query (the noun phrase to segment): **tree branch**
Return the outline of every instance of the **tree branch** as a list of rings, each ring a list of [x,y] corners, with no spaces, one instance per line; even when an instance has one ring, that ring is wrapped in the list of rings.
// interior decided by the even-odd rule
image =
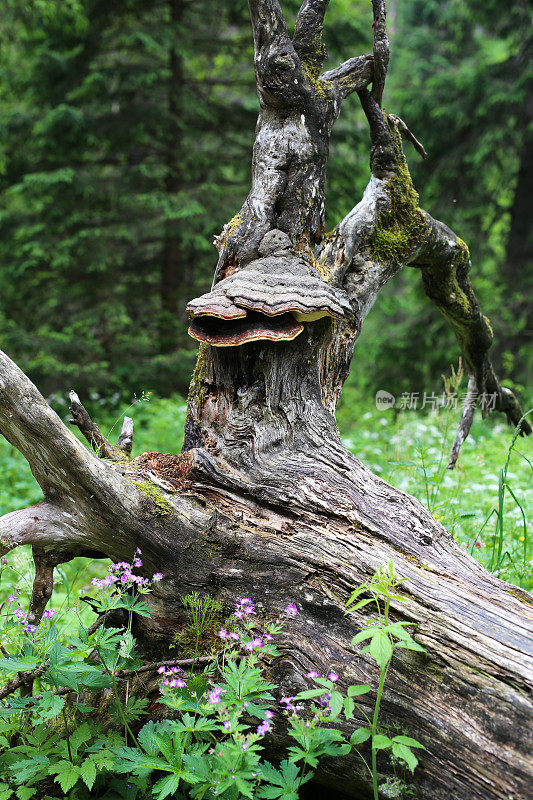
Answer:
[[[42,618],[44,610],[53,593],[53,576],[55,567],[75,557],[79,553],[75,551],[65,552],[57,552],[56,548],[48,550],[33,545],[32,550],[33,559],[35,564],[35,575],[33,583],[32,592],[28,613],[28,622],[33,625],[37,625]]]
[[[428,155],[424,147],[418,139],[414,135],[403,120],[396,115],[390,114],[389,117],[393,119],[395,122],[399,131],[403,138],[410,142],[418,153],[425,159]]]
[[[66,554],[71,548],[73,543],[81,538],[81,532],[73,522],[74,518],[71,514],[65,513],[52,502],[44,501],[33,506],[8,513],[0,518],[0,554],[5,554],[16,547],[24,545],[33,545],[40,548],[50,546],[54,546],[56,553]]]
[[[469,379],[467,391],[462,410],[461,418],[457,435],[451,449],[447,469],[453,469],[457,461],[462,444],[468,436],[473,422],[478,395],[477,381],[472,375]]]
[[[488,320],[481,312],[468,276],[471,265],[468,246],[446,226],[422,211],[427,223],[427,230],[421,250],[413,260],[412,265],[420,268],[425,292],[445,318],[454,332],[460,347],[470,379],[469,384],[468,398],[471,403],[475,395],[481,398],[484,417],[494,409],[505,413],[510,424],[520,427],[520,435],[530,435],[531,427],[523,415],[521,407],[513,392],[500,384],[487,355],[494,336]],[[453,468],[461,445],[467,435],[472,422],[473,411],[465,404],[457,438],[453,446],[448,467]]]
[[[373,24],[374,34],[373,46],[374,62],[374,79],[372,89],[372,95],[377,104],[381,107],[382,99],[389,59],[389,45],[386,28],[386,5],[385,0],[372,0],[373,14],[374,20]]]
[[[329,0],[304,0],[297,15],[293,39],[294,48],[303,61],[312,62],[314,72],[318,75],[327,56],[326,48],[322,43],[322,35],[323,21]]]
[[[390,125],[394,125],[394,119],[388,120],[384,115],[380,105],[371,92],[366,89],[357,93],[369,125],[371,142],[370,159],[370,166],[372,175],[379,178],[389,178],[397,173],[400,161],[404,158],[403,153],[395,147]]]
[[[109,504],[114,497],[118,506],[130,501],[133,508],[139,501],[139,491],[110,464],[98,458],[86,448],[51,408],[32,382],[4,353],[0,350],[0,429],[7,440],[21,452],[29,463],[33,474],[41,486],[48,502],[32,508],[6,515],[0,522],[0,529],[6,531],[6,525],[11,526],[15,536],[24,539],[13,544],[30,543],[40,546],[44,540],[52,541],[49,531],[53,531],[57,541],[62,542],[65,537],[59,531],[64,527],[77,543],[83,541],[83,522],[79,526],[71,511],[58,507],[72,496],[98,497],[105,493]],[[36,507],[43,515],[44,533],[41,539],[37,537],[32,515]]]
[[[16,690],[25,685],[32,684],[34,680],[42,676],[48,668],[48,664],[41,664],[40,666],[30,671],[18,673],[16,677],[9,681],[5,686],[0,689],[0,700],[14,693]]]
[[[287,29],[284,16],[278,0],[248,0],[252,25],[256,56],[265,47],[276,41],[288,39]]]
[[[337,67],[324,73],[320,76],[320,80],[331,86],[336,95],[343,101],[350,94],[355,91],[360,91],[365,88],[372,82],[373,76],[373,56],[366,55],[349,59]]]

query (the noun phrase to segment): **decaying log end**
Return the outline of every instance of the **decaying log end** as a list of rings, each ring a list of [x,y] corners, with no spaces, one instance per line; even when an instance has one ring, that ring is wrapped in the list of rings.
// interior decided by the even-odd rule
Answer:
[[[69,420],[70,424],[75,425],[80,431],[100,458],[105,458],[115,461],[121,461],[130,456],[132,448],[134,423],[130,417],[125,417],[121,433],[116,446],[111,445],[107,438],[103,436],[96,423],[94,423],[75,391],[72,391],[69,393],[70,405],[69,409],[73,418]]]
[[[55,567],[70,560],[79,554],[75,551],[59,551],[55,548],[44,549],[33,545],[32,554],[35,566],[35,573],[28,613],[28,623],[32,625],[38,625],[43,615],[45,608],[53,593],[53,575]]]
[[[128,455],[131,454],[133,443],[133,439],[134,423],[132,418],[125,416],[124,419],[121,433],[117,443],[117,448],[123,451]]]
[[[455,467],[459,454],[461,446],[468,435],[473,422],[478,394],[477,383],[475,377],[471,376],[468,383],[467,391],[463,406],[458,432],[451,449],[447,469],[451,470]]]

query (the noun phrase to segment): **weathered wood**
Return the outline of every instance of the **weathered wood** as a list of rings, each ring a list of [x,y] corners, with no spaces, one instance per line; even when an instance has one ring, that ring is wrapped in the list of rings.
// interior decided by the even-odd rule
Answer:
[[[180,597],[191,590],[213,595],[229,614],[237,597],[251,595],[267,616],[294,602],[300,612],[286,632],[271,674],[285,696],[305,687],[306,671],[336,669],[344,685],[364,681],[378,687],[374,662],[350,646],[352,635],[367,620],[368,608],[346,617],[344,603],[352,589],[392,557],[405,584],[408,604],[393,604],[393,617],[415,623],[415,638],[427,649],[427,657],[404,650],[394,657],[383,701],[383,719],[420,740],[428,748],[410,784],[418,800],[526,800],[533,776],[532,758],[533,602],[528,594],[491,576],[462,549],[420,502],[383,482],[342,446],[333,415],[364,319],[384,284],[407,264],[420,270],[427,293],[454,328],[476,393],[494,389],[499,408],[515,423],[522,413],[514,396],[500,386],[487,357],[490,339],[468,278],[469,257],[457,236],[420,209],[401,146],[399,117],[383,115],[380,104],[388,54],[382,2],[373,3],[378,20],[373,58],[354,59],[321,76],[324,54],[320,34],[327,2],[304,1],[291,42],[278,0],[250,0],[260,111],[253,161],[252,189],[242,209],[218,239],[219,258],[212,291],[189,306],[194,321],[207,319],[219,347],[202,344],[190,392],[183,453],[176,455],[148,453],[130,461],[112,448],[108,462],[87,450],[50,409],[35,387],[4,353],[0,353],[0,430],[26,457],[45,494],[41,504],[0,517],[2,551],[30,543],[43,561],[36,593],[37,606],[50,589],[50,563],[86,553],[127,561],[141,547],[144,574],[165,573],[148,597],[153,617],[139,622],[139,634],[163,654],[184,618]],[[323,239],[324,181],[330,133],[344,97],[358,91],[371,133],[371,179],[362,199],[327,238]],[[355,756],[323,767],[318,779],[355,797],[368,796],[368,782]],[[273,342],[268,334],[277,316],[301,313],[297,337]],[[249,320],[254,313],[258,341],[229,340],[222,326]],[[367,90],[378,50],[382,70],[372,93]],[[265,238],[277,241],[277,251],[261,252]],[[283,725],[275,726],[273,747],[283,742]],[[378,764],[382,779],[391,772],[385,759]],[[290,290],[284,298],[280,277],[283,271]],[[361,704],[368,712],[376,696],[371,694]]]

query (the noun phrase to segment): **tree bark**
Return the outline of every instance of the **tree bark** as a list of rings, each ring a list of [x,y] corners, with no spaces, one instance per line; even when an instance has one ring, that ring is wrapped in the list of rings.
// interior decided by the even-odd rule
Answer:
[[[254,150],[252,189],[242,209],[219,238],[219,258],[212,292],[193,304],[195,328],[204,338],[189,396],[184,449],[180,455],[146,453],[132,461],[103,440],[107,461],[88,451],[50,409],[35,387],[5,354],[0,353],[0,431],[27,458],[45,496],[39,505],[0,518],[0,537],[4,550],[31,543],[38,568],[33,613],[38,617],[53,565],[81,553],[127,560],[140,546],[147,575],[160,570],[166,575],[149,596],[153,616],[140,622],[139,634],[162,653],[184,620],[179,597],[193,590],[216,597],[229,613],[237,597],[250,595],[268,616],[295,602],[300,613],[286,631],[271,673],[282,697],[306,688],[305,672],[335,668],[345,685],[367,681],[375,689],[361,705],[368,714],[373,707],[378,677],[374,663],[349,643],[368,617],[367,608],[346,617],[344,604],[353,588],[371,577],[376,568],[393,558],[409,602],[392,604],[393,618],[415,623],[415,639],[426,648],[427,656],[403,650],[393,659],[383,700],[383,720],[421,741],[427,748],[409,785],[419,799],[526,800],[532,777],[532,600],[528,594],[493,577],[465,552],[419,502],[380,479],[342,446],[333,414],[364,319],[383,285],[407,264],[420,270],[427,294],[447,318],[457,337],[470,377],[469,405],[459,436],[468,435],[473,397],[492,391],[498,408],[525,433],[530,432],[515,396],[500,385],[487,356],[492,334],[470,286],[468,248],[454,233],[420,209],[402,150],[400,119],[382,114],[380,103],[388,56],[382,3],[374,3],[379,85],[371,94],[374,57],[353,58],[336,69],[320,74],[325,55],[320,36],[327,2],[304,0],[292,42],[277,0],[250,0],[260,111]],[[346,95],[357,90],[370,125],[372,175],[362,201],[323,239],[324,181],[330,131]],[[369,797],[369,782],[354,755],[323,766],[316,779],[353,797]],[[302,330],[273,342],[292,312],[279,310],[280,297],[293,310]],[[260,339],[235,346],[247,320]],[[283,746],[283,723],[278,719],[271,746]],[[386,759],[378,761],[381,781],[391,772]],[[364,720],[340,726],[348,733]],[[309,274],[308,290],[301,282]]]

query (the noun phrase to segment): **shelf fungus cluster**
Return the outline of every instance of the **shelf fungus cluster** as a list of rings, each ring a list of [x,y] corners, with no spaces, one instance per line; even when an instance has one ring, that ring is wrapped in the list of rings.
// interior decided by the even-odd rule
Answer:
[[[303,332],[304,322],[311,322],[326,316],[341,319],[351,312],[351,306],[344,292],[328,284],[306,260],[295,253],[288,235],[278,230],[271,230],[263,238],[259,248],[260,258],[254,260],[216,284],[211,291],[191,301],[186,308],[191,320],[189,334],[195,339],[220,347],[236,346],[257,340],[290,341]]]

